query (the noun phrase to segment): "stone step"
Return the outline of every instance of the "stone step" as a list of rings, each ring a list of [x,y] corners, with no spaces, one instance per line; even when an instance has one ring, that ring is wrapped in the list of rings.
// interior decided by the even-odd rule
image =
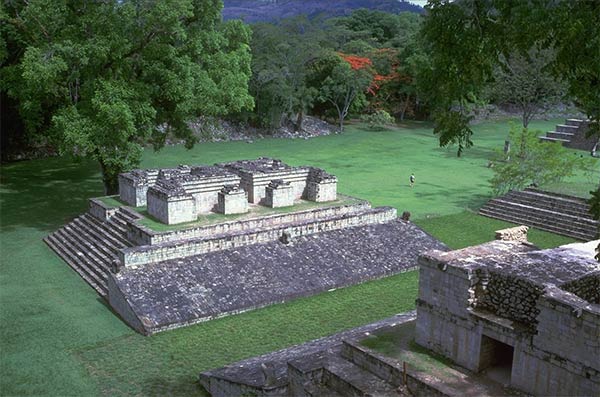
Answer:
[[[487,210],[491,210],[500,215],[503,215],[518,219],[521,222],[527,225],[538,225],[563,231],[563,234],[568,233],[574,236],[577,235],[580,237],[592,237],[596,235],[597,226],[584,225],[578,224],[569,220],[565,220],[547,217],[539,213],[535,213],[530,210],[525,210],[513,207],[509,207],[498,204],[489,206],[481,209]]]
[[[77,256],[74,256],[73,252],[55,237],[54,233],[44,238],[44,242],[75,271],[95,290],[102,296],[106,298],[107,292],[106,283],[102,280],[98,278],[92,273],[87,272],[85,267],[81,266]]]
[[[127,239],[125,234],[120,230],[115,230],[114,224],[107,222],[102,222],[91,216],[84,214],[79,218],[106,239],[111,242],[111,244],[118,248],[127,247],[132,245]]]
[[[84,269],[88,274],[93,275],[100,281],[105,281],[107,276],[102,261],[97,258],[93,253],[93,250],[81,245],[77,240],[69,231],[64,228],[62,228],[55,232],[55,236],[75,257],[79,259],[78,266]]]
[[[583,232],[563,227],[557,227],[549,224],[545,221],[536,219],[526,218],[522,216],[516,215],[513,213],[507,213],[504,211],[489,207],[481,208],[478,214],[485,216],[513,223],[518,225],[522,224],[539,229],[584,241],[588,241],[594,239],[595,235],[588,232]]]
[[[553,138],[545,136],[539,136],[538,138],[543,141],[552,142],[559,142],[563,144],[563,145],[570,142],[570,140],[557,138]]]
[[[503,196],[505,200],[548,210],[567,214],[591,220],[589,212],[589,205],[582,203],[558,199],[545,198],[545,197],[534,192],[519,192],[513,191]]]
[[[323,370],[323,384],[329,388],[342,395],[363,396],[401,396],[397,388],[369,372],[360,368],[351,362],[338,356],[330,355]]]
[[[490,205],[523,214],[527,216],[533,216],[544,220],[550,223],[567,224],[570,226],[578,228],[598,228],[598,222],[589,218],[585,218],[537,207],[514,202],[501,198],[497,199],[494,199],[489,202]]]
[[[572,138],[573,138],[575,134],[574,133],[557,131],[550,131],[546,133],[546,138],[559,139],[561,139],[566,140],[570,142]]]
[[[76,225],[82,230],[83,230],[88,241],[93,242],[96,247],[100,250],[107,256],[111,258],[117,257],[120,246],[115,246],[113,242],[108,240],[101,234],[78,218],[77,218],[72,222]]]
[[[513,223],[516,225],[526,225],[538,229],[576,239],[582,241],[589,241],[594,238],[589,235],[583,235],[572,230],[566,230],[563,228],[557,228],[543,223],[539,223],[535,221],[527,220],[504,213],[496,211],[492,209],[482,209],[479,213],[480,215],[504,221]]]
[[[112,254],[106,254],[100,244],[96,244],[95,240],[88,235],[85,230],[72,223],[71,223],[64,226],[61,230],[69,235],[70,238],[75,241],[74,245],[84,252],[98,265],[102,268],[103,276],[105,272],[110,270],[110,265],[115,258],[116,260],[116,255]]]
[[[555,130],[556,132],[569,133],[573,134],[578,131],[579,127],[579,126],[563,124],[558,124],[560,125],[556,125]]]
[[[538,188],[528,187],[523,192],[531,193],[535,193],[542,196],[549,198],[563,199],[575,203],[577,203],[589,206],[586,199],[579,197],[577,197],[560,193],[552,192],[545,191]]]
[[[566,125],[579,127],[579,126],[585,122],[584,120],[580,119],[567,119],[565,123]]]

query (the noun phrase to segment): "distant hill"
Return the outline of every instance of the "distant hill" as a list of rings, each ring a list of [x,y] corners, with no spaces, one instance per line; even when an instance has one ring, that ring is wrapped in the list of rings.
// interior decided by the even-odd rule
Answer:
[[[299,15],[305,15],[313,17],[323,13],[329,17],[348,15],[355,9],[363,8],[384,11],[392,13],[409,12],[421,13],[423,9],[406,1],[390,0],[224,0],[223,16],[225,20],[232,19],[242,19],[247,23],[264,22],[271,22]]]

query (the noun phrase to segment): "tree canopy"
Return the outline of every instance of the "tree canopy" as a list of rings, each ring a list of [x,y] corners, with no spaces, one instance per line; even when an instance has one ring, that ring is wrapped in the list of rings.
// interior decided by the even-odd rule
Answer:
[[[250,71],[249,29],[240,22],[221,23],[221,0],[187,0],[159,1],[131,0],[94,2],[73,0],[44,0],[33,2],[4,2],[0,11],[2,39],[0,46],[0,58],[3,64],[0,75],[4,114],[11,114],[23,131],[12,132],[50,138],[63,153],[92,157],[100,162],[107,192],[115,192],[118,173],[138,165],[144,143],[151,141],[157,149],[164,144],[166,133],[171,133],[186,140],[188,146],[194,145],[194,138],[187,125],[188,118],[197,115],[221,115],[253,107],[253,101],[247,88]]]
[[[466,104],[480,93],[493,76],[494,67],[499,64],[501,56],[508,57],[515,52],[525,54],[535,46],[556,51],[556,58],[547,66],[555,76],[566,81],[569,93],[575,100],[580,109],[592,119],[598,121],[600,116],[600,16],[600,1],[569,1],[535,0],[524,2],[505,0],[468,0],[452,2],[445,0],[431,0],[426,7],[426,16],[422,32],[427,50],[431,60],[431,66],[421,72],[428,98],[433,108],[433,117],[436,124],[434,131],[440,135],[440,145],[457,144],[459,153],[473,143]],[[593,128],[598,128],[598,123],[592,123]]]

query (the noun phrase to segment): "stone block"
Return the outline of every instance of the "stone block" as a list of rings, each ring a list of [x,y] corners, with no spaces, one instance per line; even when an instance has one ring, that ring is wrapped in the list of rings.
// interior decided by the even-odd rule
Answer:
[[[292,206],[294,203],[295,193],[294,195],[294,190],[290,183],[283,180],[273,180],[265,189],[266,194],[265,199],[265,205],[272,208],[276,208]]]
[[[231,214],[241,214],[249,211],[247,193],[238,186],[225,186],[218,194],[218,212],[226,215]]]

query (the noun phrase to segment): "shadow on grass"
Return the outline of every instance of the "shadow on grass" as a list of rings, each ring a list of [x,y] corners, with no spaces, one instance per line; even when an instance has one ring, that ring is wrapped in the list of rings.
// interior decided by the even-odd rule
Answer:
[[[87,160],[79,162],[75,162],[68,158],[53,158],[22,162],[3,165],[0,177],[0,209],[1,207],[0,224],[3,231],[11,231],[22,227],[33,228],[44,231],[52,231],[58,227],[86,210],[88,198],[101,195],[103,188],[98,167],[94,161]]]

